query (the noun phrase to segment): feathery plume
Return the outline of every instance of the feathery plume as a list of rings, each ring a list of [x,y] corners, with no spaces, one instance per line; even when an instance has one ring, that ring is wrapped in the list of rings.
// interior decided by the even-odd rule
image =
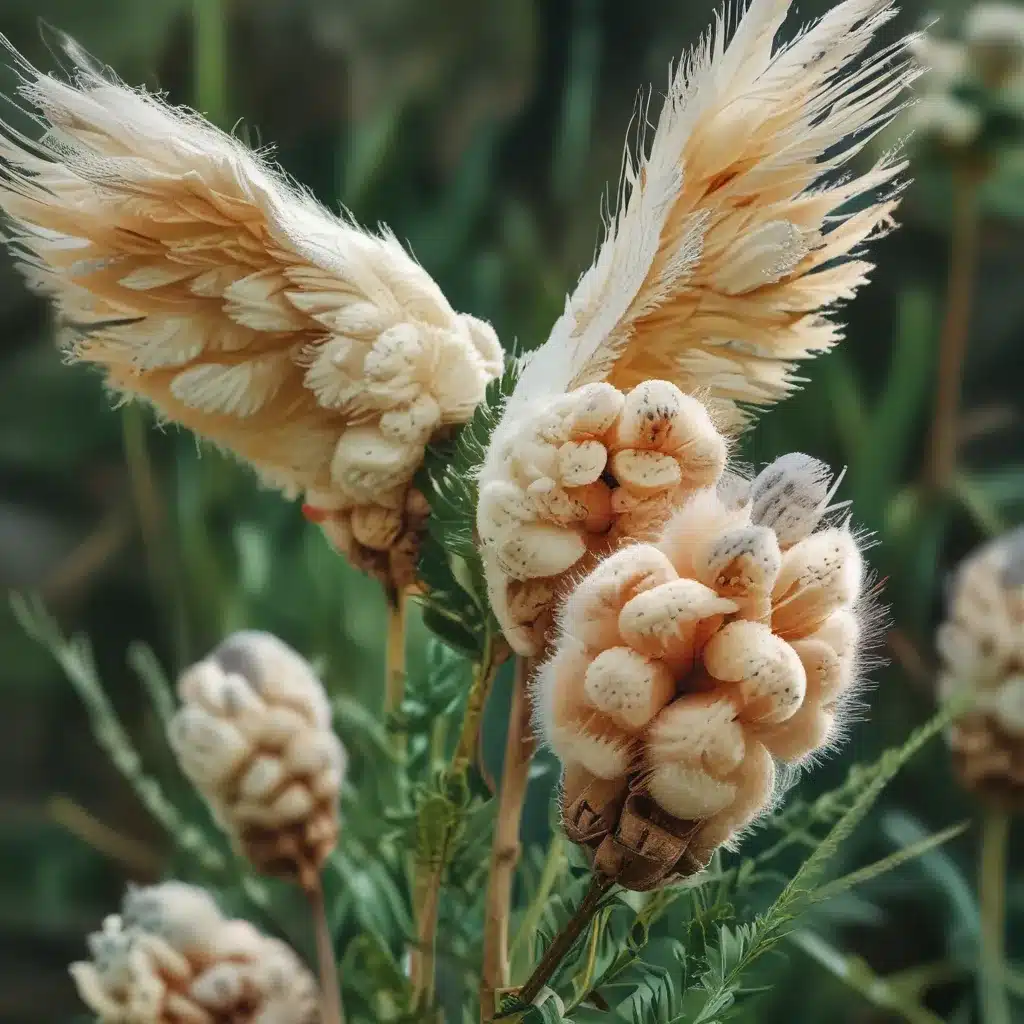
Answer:
[[[88,938],[91,960],[72,964],[70,970],[82,999],[104,1024],[315,1024],[320,1018],[315,980],[291,949],[280,941],[263,935],[246,921],[226,919],[206,891],[173,880],[150,888],[130,889],[124,899],[121,914],[107,917],[101,930]]]
[[[864,283],[870,264],[850,254],[887,227],[897,201],[897,177],[905,165],[889,154],[860,176],[839,177],[839,173],[896,114],[901,93],[914,76],[901,41],[855,64],[876,33],[896,13],[889,0],[847,0],[774,54],[772,42],[788,11],[789,0],[753,0],[726,43],[728,16],[675,68],[649,150],[626,155],[619,205],[593,266],[584,274],[545,344],[529,356],[492,438],[481,472],[478,521],[491,601],[511,645],[522,654],[537,654],[569,571],[577,574],[624,539],[646,539],[635,527],[658,527],[656,508],[679,503],[679,483],[703,487],[721,471],[726,444],[717,431],[734,432],[745,420],[747,407],[775,402],[791,390],[796,363],[834,345],[841,333],[824,315]],[[620,425],[614,414],[653,387],[670,404],[647,409],[681,450],[665,451],[661,440],[629,444],[627,458],[613,451]],[[686,464],[690,441],[700,446],[708,479],[692,475]],[[640,494],[647,514],[622,518]],[[639,486],[623,474],[633,469],[650,474]]]
[[[262,872],[298,880],[307,890],[316,887],[318,870],[337,842],[339,795],[346,765],[345,751],[331,729],[330,707],[324,690],[307,661],[271,634],[247,631],[231,635],[205,659],[186,671],[177,684],[182,706],[170,723],[169,737],[183,770],[208,803],[216,818],[242,853]]]
[[[674,875],[692,873],[771,804],[776,787],[775,761],[801,762],[834,742],[856,681],[865,634],[864,566],[855,538],[831,501],[835,489],[829,468],[807,456],[795,453],[773,462],[745,488],[705,489],[690,496],[672,516],[656,544],[633,544],[609,556],[576,586],[560,611],[558,643],[534,680],[537,728],[562,762],[564,823],[570,837],[591,849],[597,868],[632,888],[649,888]]]
[[[938,688],[944,700],[969,692],[973,699],[970,708],[952,725],[949,736],[955,768],[965,786],[989,799],[1018,808],[1024,805],[1024,527],[1020,527],[980,548],[961,564],[952,589],[947,620],[938,629],[937,644],[943,667]]]
[[[326,211],[267,161],[189,111],[169,107],[157,97],[127,87],[91,60],[71,39],[63,39],[73,72],[69,82],[38,72],[6,44],[23,78],[17,93],[46,131],[37,143],[0,123],[0,207],[9,219],[7,239],[30,283],[52,299],[65,326],[71,357],[101,366],[112,389],[128,397],[146,399],[163,416],[249,462],[267,484],[304,497],[310,517],[322,523],[330,539],[357,563],[398,587],[408,582],[410,548],[423,518],[422,500],[410,496],[410,483],[431,438],[468,419],[504,359],[491,325],[453,310],[436,284],[386,229],[374,235]]]
[[[626,390],[649,378],[665,378],[687,392],[702,391],[721,425],[735,428],[745,419],[741,406],[771,404],[791,391],[795,364],[836,344],[841,332],[823,314],[863,284],[871,264],[850,254],[888,225],[896,203],[896,180],[905,165],[889,154],[861,175],[840,174],[897,112],[901,95],[915,74],[903,41],[862,57],[877,31],[896,14],[892,0],[846,0],[774,53],[773,40],[788,12],[790,0],[754,0],[738,20],[727,44],[730,10],[674,70],[648,152],[641,129],[637,154],[626,152],[618,205],[593,266],[583,275],[548,340],[528,361],[508,408],[506,428],[516,430],[537,399],[600,380]]]

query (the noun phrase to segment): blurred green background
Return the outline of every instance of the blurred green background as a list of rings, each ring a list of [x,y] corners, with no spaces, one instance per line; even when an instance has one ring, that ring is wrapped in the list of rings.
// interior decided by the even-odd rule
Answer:
[[[258,145],[273,143],[282,164],[330,206],[346,205],[362,223],[388,222],[441,284],[455,306],[491,320],[503,339],[529,347],[541,342],[598,240],[605,184],[617,180],[623,140],[640,86],[665,83],[667,65],[707,27],[716,4],[703,0],[2,0],[0,31],[39,67],[53,68],[38,19],[70,33],[129,82],[161,89]],[[139,410],[114,411],[96,374],[61,364],[48,311],[0,254],[0,585],[41,592],[66,629],[90,633],[109,692],[158,774],[174,773],[126,656],[133,641],[148,642],[170,673],[201,654],[224,633],[243,624],[272,628],[308,655],[325,657],[331,689],[373,707],[380,705],[383,603],[375,588],[343,565],[293,506],[257,489],[245,470],[173,430],[158,432]],[[950,492],[919,487],[947,265],[949,180],[941,165],[921,163],[899,216],[902,227],[873,248],[873,283],[841,314],[849,327],[842,349],[808,365],[806,389],[768,415],[744,442],[744,458],[761,463],[786,450],[805,450],[849,471],[839,496],[852,499],[855,517],[883,542],[870,553],[892,607],[893,631],[864,716],[842,753],[804,783],[807,793],[823,788],[923,720],[933,703],[931,642],[949,569],[984,537],[1024,518],[1024,219],[1024,176],[1011,154],[984,188],[981,247],[965,380],[960,471]],[[65,964],[84,953],[83,936],[116,906],[125,880],[151,880],[167,867],[167,842],[95,744],[79,701],[47,654],[24,637],[4,606],[0,623],[0,1018],[9,1024],[72,1019],[79,1012]],[[952,1020],[969,1020],[962,964],[973,955],[975,835],[970,831],[949,848],[880,882],[818,921],[821,931],[886,973],[937,963],[950,977],[927,994],[930,1007]],[[852,865],[973,813],[951,777],[941,745],[936,744],[903,775],[846,853]],[[888,1020],[794,951],[758,1010],[758,1021]],[[1024,957],[1024,877],[1011,875],[1011,959]],[[909,0],[890,36],[919,22],[925,5]],[[801,3],[786,32],[829,7],[828,0]],[[544,827],[547,778],[537,785],[531,827]],[[8,63],[0,69],[0,90],[9,95],[17,80]],[[945,10],[955,22],[963,5],[949,2]]]

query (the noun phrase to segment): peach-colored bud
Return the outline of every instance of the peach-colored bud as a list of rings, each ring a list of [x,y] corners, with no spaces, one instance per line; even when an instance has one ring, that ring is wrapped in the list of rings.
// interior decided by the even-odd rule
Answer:
[[[796,638],[808,635],[823,624],[834,611],[851,605],[858,596],[863,574],[863,562],[855,541],[847,528],[830,528],[800,541],[786,552],[772,594],[772,627],[782,635]]]
[[[724,493],[708,487],[684,496],[655,543],[632,543],[607,556],[570,591],[558,616],[558,643],[534,680],[538,728],[566,766],[621,786],[625,799],[603,803],[600,811],[579,793],[564,797],[569,831],[592,852],[603,870],[620,870],[646,888],[687,865],[700,864],[769,806],[774,790],[774,760],[800,761],[834,742],[855,676],[861,632],[857,620],[864,567],[849,528],[820,525],[831,496],[831,474],[813,459],[795,456],[778,460],[747,489],[730,483]],[[671,860],[660,874],[649,858],[659,849]]]
[[[575,588],[565,603],[563,613],[563,630],[589,649],[600,650],[615,644],[622,607],[634,596],[673,579],[676,573],[663,553],[651,545],[637,545],[608,557]]]
[[[675,694],[675,684],[669,669],[659,661],[649,659],[627,647],[615,647],[601,652],[587,667],[584,678],[584,692],[589,704],[626,730],[635,731],[645,726]]]
[[[606,383],[587,384],[573,391],[523,406],[518,419],[509,419],[494,436],[481,473],[477,523],[494,611],[510,643],[522,654],[537,654],[550,639],[542,629],[553,618],[531,609],[529,621],[513,617],[513,602],[498,590],[507,590],[517,580],[548,578],[555,604],[572,583],[571,573],[578,574],[624,541],[653,538],[676,502],[697,488],[715,484],[724,470],[727,446],[702,404],[667,381],[650,380],[624,394]]]
[[[739,694],[736,701],[740,717],[749,722],[775,723],[780,722],[794,715],[802,703],[806,689],[806,678],[803,666],[793,648],[764,625],[753,621],[737,620],[726,625],[712,637],[704,649],[703,660],[708,671],[715,679],[739,684]]]
[[[720,627],[724,616],[737,610],[737,605],[732,601],[721,598],[712,590],[693,579],[675,579],[638,594],[623,605],[618,621],[620,635],[638,651],[668,661],[678,670],[688,669],[710,635]]]
[[[720,595],[731,599],[737,604],[741,617],[758,620],[767,619],[771,611],[771,593],[781,566],[781,555],[777,538],[773,530],[765,526],[746,526],[727,531],[721,534],[702,552],[697,555],[694,567],[698,577]]]

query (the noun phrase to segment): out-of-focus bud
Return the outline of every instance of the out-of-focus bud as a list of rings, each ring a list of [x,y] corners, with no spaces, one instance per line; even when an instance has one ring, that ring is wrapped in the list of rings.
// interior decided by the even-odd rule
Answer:
[[[72,964],[70,970],[82,999],[104,1024],[286,1024],[315,1024],[320,1020],[316,982],[292,950],[280,941],[263,935],[246,921],[224,919],[208,892],[174,881],[127,892],[121,914],[106,918],[101,931],[89,936],[90,960]]]
[[[831,472],[818,461],[796,453],[771,464],[746,489],[702,490],[687,497],[665,526],[657,543],[626,546],[600,562],[569,594],[559,618],[559,638],[535,682],[538,727],[563,763],[563,817],[568,836],[592,852],[597,869],[633,889],[648,889],[705,865],[716,847],[731,840],[771,804],[776,786],[775,760],[797,763],[833,743],[858,670],[864,565],[848,525],[836,522]]]
[[[952,725],[949,736],[955,769],[965,786],[985,798],[1015,808],[1024,807],[1024,528],[1020,528],[986,545],[967,558],[959,568],[951,594],[947,620],[938,631],[937,644],[943,667],[939,689],[945,700],[968,694],[973,698],[970,708]]]
[[[183,704],[170,725],[170,739],[182,767],[240,851],[262,872],[297,880],[306,888],[316,886],[319,868],[336,843],[338,831],[338,801],[346,763],[345,751],[331,729],[330,707],[322,685],[307,662],[283,642],[268,633],[242,632],[232,635],[203,660],[184,673],[177,687]]]
[[[987,88],[1000,90],[1019,73],[1024,65],[1024,11],[1019,5],[1002,3],[980,3],[969,9],[965,17],[963,31],[972,68]]]

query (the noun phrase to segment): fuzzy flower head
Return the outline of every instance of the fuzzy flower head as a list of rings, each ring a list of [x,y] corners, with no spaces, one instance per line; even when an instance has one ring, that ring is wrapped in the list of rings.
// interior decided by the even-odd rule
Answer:
[[[69,82],[39,73],[11,50],[22,76],[19,97],[47,129],[37,144],[0,122],[0,209],[8,219],[7,237],[30,284],[52,299],[66,329],[71,356],[102,368],[113,391],[150,402],[159,414],[249,462],[267,484],[304,498],[312,519],[324,524],[329,537],[355,561],[392,584],[390,550],[400,548],[395,569],[400,578],[422,517],[407,493],[428,442],[468,419],[503,364],[502,350],[490,325],[453,310],[436,284],[388,231],[373,235],[327,212],[263,158],[193,114],[123,85],[67,39],[63,43],[75,71]]]
[[[943,666],[940,682],[940,693],[946,700],[967,693],[973,698],[969,710],[952,725],[949,738],[957,772],[967,787],[987,797],[1018,806],[1024,801],[1024,526],[980,548],[959,567],[952,591],[946,621],[939,629],[937,643]]]
[[[345,751],[331,729],[330,707],[324,689],[308,663],[280,640],[267,633],[242,632],[232,635],[203,660],[184,673],[177,686],[182,705],[170,725],[170,740],[182,767],[240,851],[258,868],[266,873],[295,879],[308,888],[315,885],[320,867],[335,845],[338,832],[338,802],[346,764]]]
[[[627,546],[605,559],[576,586],[562,608],[555,651],[536,676],[535,703],[539,729],[564,765],[564,821],[570,836],[595,852],[597,867],[635,888],[648,888],[675,874],[691,872],[771,805],[776,788],[776,761],[799,764],[834,742],[857,677],[864,630],[864,564],[849,525],[830,504],[834,489],[829,469],[808,456],[793,453],[771,464],[749,484],[731,476],[686,498],[664,528],[657,543]]]
[[[724,469],[727,445],[702,404],[669,382],[652,379],[624,393],[607,383],[589,384],[564,395],[538,402],[514,433],[503,433],[488,453],[489,472],[481,482],[477,521],[491,604],[510,644],[522,655],[535,655],[542,649],[552,622],[556,602],[575,578],[624,540],[653,536],[683,496],[716,482]]]
[[[316,1024],[320,1019],[315,981],[293,951],[281,941],[264,936],[246,921],[225,919],[207,892],[176,881],[148,888],[128,890],[121,914],[107,917],[101,930],[88,938],[91,960],[73,964],[70,969],[81,998],[104,1024]]]
[[[874,37],[896,14],[891,0],[844,0],[783,46],[774,45],[791,7],[790,0],[753,0],[745,10],[729,7],[706,36],[671,69],[664,101],[651,133],[646,133],[647,105],[640,104],[637,145],[627,149],[615,208],[593,265],[584,273],[544,345],[531,354],[505,414],[513,430],[531,402],[600,380],[626,391],[651,378],[667,379],[687,393],[701,393],[723,427],[739,429],[753,406],[769,406],[792,391],[795,366],[836,344],[842,332],[826,315],[862,285],[871,266],[857,255],[863,242],[887,228],[896,204],[895,184],[904,165],[890,154],[862,173],[844,173],[872,135],[890,123],[915,72],[902,41],[864,56]]]
[[[934,144],[946,157],[975,159],[1019,128],[1024,114],[1024,9],[1003,3],[980,3],[969,9],[962,24],[959,38],[944,38],[936,34],[931,25],[910,41],[909,48],[923,69],[914,89],[918,99],[908,110],[904,125],[927,144]]]
[[[1000,89],[1021,73],[1024,63],[1024,10],[1017,4],[984,2],[976,4],[968,10],[964,20],[963,34],[972,65],[981,81],[989,88]]]

